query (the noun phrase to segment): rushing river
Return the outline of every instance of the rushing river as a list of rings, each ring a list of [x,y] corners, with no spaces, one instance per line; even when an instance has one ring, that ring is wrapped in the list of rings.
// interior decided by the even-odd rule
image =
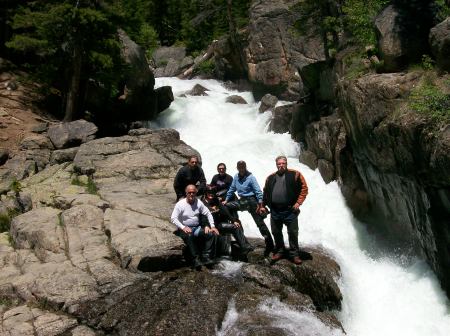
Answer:
[[[288,167],[301,170],[309,186],[309,195],[301,208],[299,241],[301,246],[320,246],[331,253],[341,266],[342,276],[340,287],[344,298],[342,311],[336,313],[349,336],[429,336],[450,336],[450,305],[434,274],[425,262],[409,255],[406,251],[380,246],[366,230],[364,225],[355,220],[347,207],[336,183],[325,184],[317,170],[313,171],[298,161],[299,147],[287,134],[274,134],[267,131],[271,113],[258,114],[258,105],[250,92],[236,92],[228,90],[219,82],[211,80],[179,80],[175,78],[158,78],[155,86],[171,85],[176,99],[170,108],[160,115],[154,126],[174,128],[180,132],[181,139],[199,151],[202,155],[203,167],[208,183],[216,172],[216,165],[220,162],[226,163],[228,173],[233,176],[236,172],[236,161],[245,159],[248,168],[262,185],[267,175],[276,170],[274,158],[282,153],[288,157]],[[331,335],[326,329],[316,325],[311,321],[305,322],[305,317],[281,307],[279,302],[270,302],[263,308],[274,318],[274,323],[283,325],[291,334],[312,335]],[[178,97],[198,83],[209,89],[208,96]],[[242,214],[246,235],[260,237],[259,231],[249,215]],[[237,105],[224,102],[229,94],[240,94],[249,105]],[[232,323],[234,311],[231,303],[226,323]],[[313,329],[305,330],[305,323]]]

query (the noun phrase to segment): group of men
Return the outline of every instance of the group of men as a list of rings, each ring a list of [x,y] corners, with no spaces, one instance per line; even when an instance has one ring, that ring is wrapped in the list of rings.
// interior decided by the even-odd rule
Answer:
[[[238,173],[232,177],[226,173],[226,167],[225,163],[219,163],[217,167],[218,174],[213,177],[211,183],[207,186],[204,172],[200,166],[198,156],[192,155],[186,165],[179,170],[175,178],[174,187],[177,197],[177,201],[171,216],[171,222],[177,226],[176,234],[183,239],[193,259],[193,267],[199,269],[203,265],[207,266],[213,263],[211,256],[214,238],[220,234],[231,233],[239,246],[241,254],[245,255],[253,249],[245,237],[241,223],[238,216],[238,211],[248,211],[251,215],[265,241],[265,248],[264,255],[268,258],[272,252],[271,261],[275,262],[287,256],[294,264],[301,264],[300,251],[298,241],[298,216],[302,205],[308,193],[308,189],[305,179],[299,171],[287,168],[287,157],[279,156],[275,159],[277,170],[268,176],[262,191],[254,175],[247,170],[246,162],[242,161],[237,162]],[[287,226],[289,249],[285,246],[282,232],[283,225]],[[271,216],[270,220],[272,235],[264,221],[268,213],[267,206],[270,210]]]

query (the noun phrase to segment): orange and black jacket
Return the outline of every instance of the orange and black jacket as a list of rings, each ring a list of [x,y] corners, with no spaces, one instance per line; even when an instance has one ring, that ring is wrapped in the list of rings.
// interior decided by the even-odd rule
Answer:
[[[289,169],[285,172],[286,178],[285,176],[286,187],[288,202],[287,206],[293,206],[296,202],[300,205],[303,203],[308,193],[308,188],[305,180],[302,174],[298,171]],[[266,180],[263,192],[263,201],[265,205],[271,207],[272,199],[272,193],[274,185],[276,180],[275,178],[276,172],[268,176]]]

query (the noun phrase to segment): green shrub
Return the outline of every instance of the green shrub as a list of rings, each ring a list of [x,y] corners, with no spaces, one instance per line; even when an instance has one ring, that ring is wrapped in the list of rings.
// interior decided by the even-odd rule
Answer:
[[[88,182],[86,186],[87,190],[87,191],[89,194],[93,194],[97,195],[98,193],[98,189],[95,183],[91,177],[89,175],[88,180]]]
[[[215,64],[213,59],[209,59],[200,63],[196,69],[196,73],[207,75],[211,75],[214,74],[215,68]]]
[[[439,87],[428,81],[426,81],[415,88],[411,93],[409,100],[409,106],[415,111],[431,118],[438,122],[446,122],[450,121],[450,95],[443,92]]]
[[[21,186],[20,182],[15,179],[14,179],[10,185],[10,189],[14,192],[17,193],[21,191],[22,190],[22,186]]]

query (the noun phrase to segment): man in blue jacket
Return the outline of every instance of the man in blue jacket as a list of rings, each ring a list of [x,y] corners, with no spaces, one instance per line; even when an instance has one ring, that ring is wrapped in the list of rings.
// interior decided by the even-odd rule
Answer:
[[[265,249],[264,255],[267,256],[274,250],[274,242],[269,230],[265,223],[263,218],[260,214],[263,206],[263,194],[259,185],[253,174],[247,170],[245,161],[238,161],[237,164],[238,173],[234,177],[223,204],[226,205],[232,198],[236,191],[240,199],[235,202],[230,202],[229,207],[240,211],[248,211],[253,218],[259,230],[265,241],[266,248]]]

